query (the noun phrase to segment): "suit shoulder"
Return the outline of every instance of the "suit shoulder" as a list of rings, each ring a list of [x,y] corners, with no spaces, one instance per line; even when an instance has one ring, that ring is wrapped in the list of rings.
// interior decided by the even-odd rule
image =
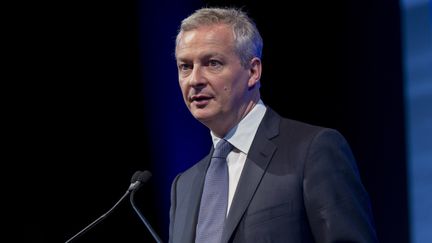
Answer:
[[[290,142],[292,144],[317,140],[322,140],[319,138],[325,138],[335,139],[341,141],[345,141],[345,139],[341,133],[335,129],[331,128],[308,123],[306,122],[288,118],[280,115],[269,107],[267,107],[267,111],[265,116],[262,122],[262,127],[267,137],[276,141]]]
[[[179,180],[184,180],[184,179],[193,177],[198,173],[199,173],[204,170],[205,170],[208,163],[205,162],[209,161],[209,155],[207,155],[199,161],[184,171],[178,174],[177,176]]]
[[[281,117],[280,128],[281,136],[289,136],[290,138],[294,138],[298,140],[314,140],[318,138],[329,138],[338,140],[342,142],[346,142],[344,136],[337,130],[333,128],[326,127],[312,124],[301,121]]]
[[[303,136],[308,135],[308,134],[313,136],[320,132],[329,128],[324,127],[312,124],[297,120],[281,117],[280,127],[282,131],[287,132],[289,132],[295,134],[297,133],[302,135]]]

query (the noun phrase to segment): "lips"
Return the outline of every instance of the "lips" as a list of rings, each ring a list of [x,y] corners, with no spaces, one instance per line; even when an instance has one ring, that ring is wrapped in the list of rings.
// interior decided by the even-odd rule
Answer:
[[[194,95],[190,96],[189,100],[191,103],[196,105],[200,107],[203,106],[207,105],[209,101],[213,98],[213,96],[206,94],[196,94],[198,95]]]

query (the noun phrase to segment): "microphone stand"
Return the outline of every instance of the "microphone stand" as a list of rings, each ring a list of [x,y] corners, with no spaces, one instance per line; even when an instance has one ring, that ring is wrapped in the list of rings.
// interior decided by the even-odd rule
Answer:
[[[115,205],[104,214],[102,215],[98,218],[83,229],[67,240],[65,243],[68,243],[72,241],[83,234],[96,225],[109,215],[117,206],[130,192],[129,189],[117,202]]]
[[[130,200],[132,205],[134,209],[146,226],[151,233],[154,238],[158,243],[162,243],[159,237],[155,232],[147,221],[137,208],[134,202],[134,195],[137,190],[151,177],[151,173],[148,171],[138,171],[134,173],[134,174],[131,180],[131,184],[125,194],[116,202],[114,206],[105,213],[98,218],[83,229],[67,240],[65,243],[69,243],[86,232],[107,217],[119,204],[119,203],[123,201],[125,197],[131,193]]]
[[[131,194],[130,195],[130,201],[133,208],[139,217],[145,225],[152,235],[154,239],[155,239],[157,243],[162,243],[161,239],[160,238],[156,233],[147,220],[142,214],[138,208],[136,206],[134,201],[134,197],[135,193],[137,190],[132,190]]]

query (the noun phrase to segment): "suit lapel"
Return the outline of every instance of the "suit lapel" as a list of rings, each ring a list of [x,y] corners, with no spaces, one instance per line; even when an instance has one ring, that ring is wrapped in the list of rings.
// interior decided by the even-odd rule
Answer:
[[[186,213],[183,227],[184,231],[182,235],[182,242],[195,242],[195,233],[200,204],[201,196],[203,188],[207,167],[209,166],[210,159],[213,152],[213,146],[210,153],[210,154],[198,163],[198,170],[197,174],[193,180],[193,183],[190,190],[190,200],[188,201],[188,205]]]
[[[280,120],[277,114],[273,112],[269,107],[258,129],[250,149],[232,202],[222,237],[222,242],[228,242],[231,236],[241,219],[254,195],[256,190],[260,183],[262,178],[273,155],[277,148],[270,140],[278,134],[279,130],[279,122]]]

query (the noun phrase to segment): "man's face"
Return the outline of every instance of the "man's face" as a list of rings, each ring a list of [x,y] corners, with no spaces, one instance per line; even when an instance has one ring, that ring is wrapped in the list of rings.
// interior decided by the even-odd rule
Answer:
[[[247,108],[250,97],[248,88],[255,83],[249,82],[251,75],[250,70],[242,67],[240,59],[234,50],[234,39],[232,30],[228,25],[218,24],[220,25],[203,26],[193,30],[183,32],[176,48],[176,55],[180,85],[185,103],[194,117],[213,130],[225,132],[238,122]]]

